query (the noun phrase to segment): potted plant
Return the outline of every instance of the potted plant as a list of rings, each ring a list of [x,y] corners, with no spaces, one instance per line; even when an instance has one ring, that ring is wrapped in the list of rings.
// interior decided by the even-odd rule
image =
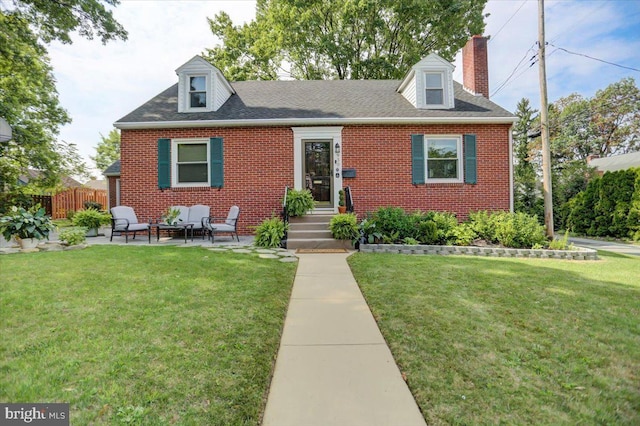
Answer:
[[[177,224],[182,219],[178,219],[181,213],[182,212],[178,209],[169,207],[165,213],[162,217],[162,221],[169,225],[173,226]]]
[[[345,194],[344,190],[340,189],[338,195],[339,195],[338,206],[338,210],[340,214],[344,214],[346,212],[345,199]]]
[[[308,189],[298,190],[293,189],[287,192],[286,201],[286,210],[289,217],[303,216],[315,207],[315,202],[311,193]]]
[[[91,208],[83,210],[80,210],[75,213],[72,220],[73,225],[75,226],[87,228],[86,236],[90,237],[94,237],[98,235],[98,228],[103,225],[109,224],[111,218],[110,214]]]
[[[48,237],[50,232],[55,228],[50,216],[47,216],[44,208],[38,204],[28,210],[21,207],[12,206],[4,217],[0,217],[0,229],[2,234],[8,242],[13,236],[23,249],[36,247],[39,241]]]

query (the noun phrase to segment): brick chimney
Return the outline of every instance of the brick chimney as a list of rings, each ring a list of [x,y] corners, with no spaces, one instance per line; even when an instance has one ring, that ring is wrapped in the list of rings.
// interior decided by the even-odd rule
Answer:
[[[482,95],[488,99],[489,95],[488,57],[487,48],[487,37],[475,35],[467,42],[462,51],[463,75],[463,84],[466,89],[476,94]]]

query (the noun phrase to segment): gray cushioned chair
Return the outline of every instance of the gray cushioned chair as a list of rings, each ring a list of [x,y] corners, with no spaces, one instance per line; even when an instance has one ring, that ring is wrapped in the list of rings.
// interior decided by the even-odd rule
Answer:
[[[137,232],[146,231],[150,243],[151,235],[151,228],[149,223],[143,223],[139,222],[133,208],[126,206],[117,206],[110,209],[112,217],[111,221],[112,225],[110,241],[112,241],[114,233],[119,233],[121,236],[124,232],[126,242],[128,243],[128,234],[133,233],[134,240]]]
[[[216,220],[221,220],[214,217],[209,217],[204,221],[205,231],[211,239],[213,244],[215,233],[231,233],[232,239],[234,233],[238,242],[239,242],[239,237],[237,231],[237,225],[240,213],[240,208],[237,206],[232,206],[226,218],[223,222],[216,222]]]

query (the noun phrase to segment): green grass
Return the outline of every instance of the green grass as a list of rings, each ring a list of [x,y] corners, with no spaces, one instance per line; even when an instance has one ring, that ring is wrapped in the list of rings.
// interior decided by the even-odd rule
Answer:
[[[349,263],[400,368],[403,372],[428,424],[535,424],[539,425],[610,424],[640,425],[640,259],[600,252],[601,260],[592,262],[522,259],[486,259],[466,257],[410,256],[359,253],[349,258]]]
[[[84,250],[0,256],[0,304],[2,341],[0,345],[0,402],[69,402],[71,409],[71,424],[104,424],[257,425],[262,414],[295,272],[295,265],[240,254],[211,252],[201,248],[96,246]]]

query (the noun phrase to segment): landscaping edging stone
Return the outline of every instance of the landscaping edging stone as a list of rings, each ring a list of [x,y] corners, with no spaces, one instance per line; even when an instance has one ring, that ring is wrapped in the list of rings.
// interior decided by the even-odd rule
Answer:
[[[598,260],[597,251],[592,249],[577,247],[571,250],[526,249],[467,246],[421,245],[382,244],[360,244],[360,251],[367,253],[392,253],[422,255],[467,255],[476,256],[530,258],[544,258],[574,260]]]

